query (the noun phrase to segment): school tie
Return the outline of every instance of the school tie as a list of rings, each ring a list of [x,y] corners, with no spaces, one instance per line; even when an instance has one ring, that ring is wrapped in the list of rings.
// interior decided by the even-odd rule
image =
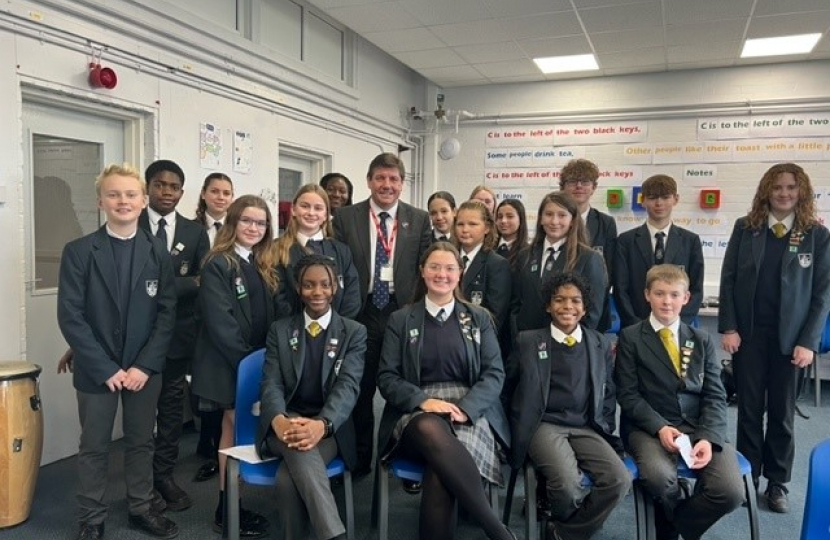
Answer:
[[[322,241],[316,240],[308,240],[306,243],[306,247],[313,252],[319,254],[323,255]]]
[[[384,247],[383,238],[388,238],[388,234],[386,221],[389,216],[388,212],[380,212],[379,217],[381,230],[377,236],[374,273],[374,280],[372,296],[372,302],[375,307],[380,310],[384,309],[388,304],[390,299],[389,282],[385,281],[381,279],[381,269],[389,264],[389,257]],[[382,238],[380,232],[382,233]]]
[[[776,222],[772,227],[773,232],[776,238],[781,238],[785,236],[786,232],[786,226],[781,222]]]
[[[665,251],[665,241],[664,241],[666,234],[662,231],[655,234],[656,242],[654,254],[655,264],[658,265],[664,263]]]
[[[556,260],[557,250],[552,246],[547,248],[547,257],[542,267],[541,274],[540,272],[541,281],[544,282],[546,277],[548,277],[552,272],[554,261]]]
[[[444,323],[446,319],[445,309],[441,308],[436,315],[435,319],[440,323]]]
[[[469,261],[470,260],[468,256],[464,255],[463,257],[462,255],[463,270],[466,271],[468,267]]]
[[[573,347],[577,342],[577,341],[573,336],[569,335],[568,335],[564,338],[563,342],[566,346],[571,347]]]
[[[156,234],[156,237],[162,241],[165,247],[167,246],[167,242],[166,221],[163,217],[158,222],[158,226]]]
[[[508,244],[504,243],[505,244],[500,244],[497,249],[497,253],[500,255],[504,256],[505,255],[509,252],[509,248]]]
[[[321,325],[317,321],[313,321],[307,326],[307,331],[312,338],[316,338],[322,331]]]
[[[670,328],[664,327],[658,331],[662,342],[668,353],[677,374],[679,375],[681,371],[681,365],[680,356],[677,344],[675,341],[673,333]]]
[[[446,235],[442,235],[437,239],[440,241],[448,241],[448,237]]]
[[[214,223],[214,227],[217,232],[221,229],[222,225],[223,224],[219,221],[217,221]]]
[[[255,263],[255,257],[253,252],[250,252],[248,255],[247,259],[249,263],[249,264],[254,265]]]

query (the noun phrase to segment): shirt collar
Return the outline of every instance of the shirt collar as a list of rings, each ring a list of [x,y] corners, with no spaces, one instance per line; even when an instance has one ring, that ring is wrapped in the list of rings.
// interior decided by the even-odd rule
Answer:
[[[591,210],[591,206],[589,205],[585,212],[581,214],[581,216],[583,220],[584,223],[587,223],[588,216]]]
[[[563,343],[568,334],[566,334],[552,323],[550,324],[551,331],[551,337],[558,343]],[[583,336],[581,325],[577,325],[576,329],[569,335],[576,340],[577,343],[581,343]]]
[[[325,330],[327,329],[331,321],[332,315],[332,311],[330,307],[326,313],[316,320],[322,329]],[[310,317],[304,309],[303,313],[304,319],[304,325],[307,329],[311,322],[315,320]]]
[[[156,228],[160,219],[164,217],[167,227],[171,227],[175,226],[176,218],[176,212],[175,210],[163,216],[158,213],[148,206],[147,208],[148,216],[150,223]]]
[[[444,305],[439,305],[432,301],[427,297],[425,297],[425,304],[427,312],[433,317],[435,318],[440,310],[443,309],[447,317],[454,312],[455,299]]]
[[[247,262],[249,259],[249,255],[253,252],[237,243],[235,243],[234,248],[236,253]]]
[[[433,235],[436,240],[440,239],[441,237],[446,236],[448,240],[452,238],[450,233],[443,233],[439,231],[440,230],[434,228],[433,231]]]
[[[469,266],[472,262],[481,249],[483,244],[479,244],[479,245],[469,252],[465,252],[462,247],[461,253],[462,257],[464,256],[468,257],[468,261],[467,266]]]
[[[502,238],[499,240],[498,247],[505,245],[509,248],[512,245],[513,241],[508,241]]]
[[[220,223],[224,224],[225,217],[224,217],[219,220],[212,218],[209,214],[205,213],[205,222],[208,229],[213,228],[214,228],[216,222],[220,222]]]
[[[679,317],[671,324],[667,326],[658,321],[652,313],[649,317],[649,322],[651,326],[655,332],[659,332],[662,328],[667,327],[671,330],[675,340],[679,340],[679,331],[680,319]]]
[[[398,208],[398,201],[389,209],[383,209],[375,203],[373,199],[369,198],[369,203],[372,210],[379,219],[380,213],[385,212],[389,214],[390,218],[395,221]]]
[[[543,253],[547,252],[548,248],[553,247],[554,251],[558,251],[566,241],[566,238],[561,239],[553,243],[552,243],[545,237],[543,249]]]
[[[129,240],[135,237],[137,233],[137,228],[133,230],[131,234],[127,236],[122,236],[116,233],[112,230],[108,224],[106,224],[106,231],[109,236],[116,239],[123,240]]]
[[[315,234],[309,237],[298,231],[296,235],[297,242],[302,246],[305,247],[306,243],[310,240],[317,241],[322,241],[324,238],[322,230],[318,230]]]
[[[646,224],[651,238],[654,239],[656,234],[659,232],[665,233],[667,239],[670,231],[672,224],[671,221],[666,227],[662,229],[658,229],[652,225],[647,221]]]
[[[780,222],[784,224],[786,228],[785,232],[789,232],[792,228],[794,223],[794,213],[791,213],[782,220]],[[771,229],[774,224],[779,222],[772,214],[769,213],[767,223],[768,221],[768,228]]]

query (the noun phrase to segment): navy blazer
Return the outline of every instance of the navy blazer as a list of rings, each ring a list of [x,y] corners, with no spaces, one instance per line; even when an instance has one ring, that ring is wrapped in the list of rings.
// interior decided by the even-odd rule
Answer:
[[[586,222],[586,226],[589,238],[589,244],[602,255],[606,265],[606,270],[609,276],[609,282],[612,282],[612,272],[617,240],[617,230],[616,223],[613,217],[592,207],[589,211]]]
[[[830,233],[826,227],[816,224],[804,233],[797,246],[793,246],[791,241],[782,258],[782,281],[779,289],[781,310],[778,328],[781,355],[791,355],[796,344],[817,352],[830,305]],[[760,230],[748,228],[747,221],[744,216],[736,221],[726,250],[721,273],[718,327],[719,332],[737,331],[742,339],[749,339],[753,332],[754,306],[758,275],[763,261],[766,239],[766,227]]]
[[[618,237],[613,274],[613,288],[622,328],[641,321],[649,316],[651,309],[645,298],[646,278],[647,271],[655,264],[650,234],[647,225],[643,225],[625,232]],[[698,313],[703,298],[704,264],[701,240],[697,234],[672,224],[666,243],[664,263],[678,265],[684,269],[690,280],[689,291],[691,295],[689,302],[682,308],[681,315],[683,322],[690,323]]]
[[[521,331],[546,327],[550,324],[550,317],[545,310],[551,299],[543,299],[541,293],[541,264],[544,244],[538,243],[527,248],[519,254],[514,274],[511,307],[511,328],[514,336]],[[590,301],[591,307],[582,320],[582,324],[593,330],[598,326],[602,312],[608,283],[603,259],[595,250],[581,249],[573,270],[587,281],[591,289]]]
[[[403,202],[398,202],[397,217],[398,225],[394,249],[393,270],[394,295],[398,306],[403,306],[412,300],[416,284],[420,278],[419,265],[423,255],[431,243],[432,233],[428,213]],[[370,238],[370,205],[368,199],[352,205],[340,208],[334,213],[333,224],[336,238],[350,248],[354,264],[359,278],[361,302],[365,305],[366,298],[369,293],[369,283],[374,271],[372,264]]]
[[[196,313],[196,302],[199,290],[198,277],[202,262],[210,248],[207,232],[198,222],[187,219],[177,212],[172,249],[169,253],[174,273],[177,299],[176,324],[167,357],[173,359],[191,359],[195,343],[197,331]],[[139,227],[152,234],[147,210],[145,208],[139,216]]]
[[[364,367],[364,356],[366,349],[366,330],[363,325],[332,312],[332,317],[326,332],[325,354],[319,360],[322,364],[322,386],[325,403],[318,415],[332,421],[339,453],[350,469],[356,462],[355,434],[351,414],[357,399]],[[306,360],[306,333],[303,313],[276,321],[269,330],[266,345],[266,356],[261,387],[260,423],[257,440],[257,447],[261,455],[267,451],[266,437],[276,437],[270,423],[278,414],[287,414],[287,404],[292,400],[300,382]]]
[[[473,259],[468,268],[463,274],[461,286],[466,299],[488,310],[494,318],[497,334],[509,317],[511,296],[512,280],[510,266],[507,260],[493,251],[485,251],[482,247]]]
[[[517,469],[523,465],[532,438],[541,423],[548,401],[550,385],[553,339],[549,328],[521,332],[518,337],[518,380],[513,395],[509,417],[512,436],[512,444],[509,462],[512,468]],[[609,341],[600,333],[582,326],[583,336],[588,356],[590,384],[589,393],[589,426],[618,450],[620,444],[618,438],[613,435],[615,429],[616,397],[613,375],[613,355]]]
[[[427,396],[420,387],[420,358],[423,339],[423,328],[426,311],[424,299],[394,312],[389,318],[383,342],[377,381],[380,392],[386,401],[379,428],[378,447],[380,455],[384,453],[391,438],[394,426],[402,415],[416,411]],[[471,388],[457,404],[473,423],[484,415],[501,443],[509,447],[510,435],[507,420],[499,398],[505,375],[496,334],[489,314],[481,308],[456,301],[454,313],[459,319],[464,337],[469,374],[468,380],[463,382]]]
[[[74,353],[73,385],[78,391],[89,393],[104,393],[110,391],[104,383],[120,369],[126,370],[134,366],[151,375],[163,371],[174,327],[176,304],[176,294],[170,258],[161,242],[140,228],[136,231],[131,272],[131,286],[126,328],[121,327],[122,316],[117,302],[118,298],[115,259],[105,225],[95,232],[66,244],[61,259],[58,296],[58,321],[62,334]]]
[[[690,357],[686,376],[681,381],[661,340],[647,319],[621,330],[618,341],[615,374],[617,397],[621,410],[621,434],[625,441],[633,426],[657,437],[658,430],[666,425],[677,426],[685,422],[695,428],[692,443],[704,439],[717,446],[722,446],[726,440],[726,394],[720,377],[721,367],[711,335],[681,322],[679,330],[679,343],[682,355]]]
[[[234,403],[235,397],[237,369],[242,359],[254,351],[250,345],[251,317],[250,297],[246,294],[248,287],[238,255],[234,255],[237,264],[233,264],[222,254],[209,258],[201,270],[201,289],[198,299],[200,325],[192,367],[192,390],[195,395],[226,405]],[[274,300],[270,296],[265,303],[268,328],[274,320]],[[266,294],[270,294],[266,286]]]
[[[321,241],[322,250],[324,255],[334,260],[336,267],[337,291],[332,300],[332,308],[343,317],[354,318],[359,314],[361,307],[360,291],[357,272],[352,262],[352,257],[348,246],[338,240],[327,238]],[[295,242],[289,249],[289,263],[287,267],[280,264],[277,268],[277,274],[280,285],[275,298],[275,315],[277,319],[303,312],[303,305],[297,292],[298,286],[294,274],[296,265],[303,256],[312,252]]]

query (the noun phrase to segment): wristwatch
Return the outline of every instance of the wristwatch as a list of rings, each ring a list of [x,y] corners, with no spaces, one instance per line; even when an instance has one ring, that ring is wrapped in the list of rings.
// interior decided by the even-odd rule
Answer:
[[[327,438],[331,437],[334,433],[332,421],[324,417],[318,416],[313,419],[315,419],[323,422],[325,429],[324,433],[323,438]]]

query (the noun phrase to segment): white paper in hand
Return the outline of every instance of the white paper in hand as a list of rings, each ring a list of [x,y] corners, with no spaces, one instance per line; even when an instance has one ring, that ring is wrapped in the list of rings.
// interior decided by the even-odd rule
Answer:
[[[690,439],[688,435],[684,434],[676,438],[674,442],[679,447],[679,452],[684,461],[689,468],[693,468],[692,467],[695,461],[692,455],[692,447]]]

